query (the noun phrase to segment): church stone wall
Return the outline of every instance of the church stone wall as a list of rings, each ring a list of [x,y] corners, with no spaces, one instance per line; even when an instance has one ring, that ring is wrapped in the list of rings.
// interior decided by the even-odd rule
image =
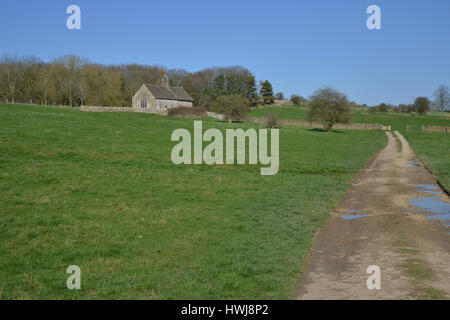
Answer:
[[[157,105],[156,100],[149,90],[143,85],[136,93],[133,97],[132,100],[132,108],[137,109],[141,109],[141,100],[146,99],[147,101],[147,108],[150,109],[156,109]]]
[[[167,110],[162,110],[154,108],[140,108],[120,107],[116,107],[94,106],[80,106],[79,110],[87,112],[136,112],[147,113],[152,114],[167,115]]]
[[[177,101],[177,107],[193,107],[193,103],[192,102],[184,101]]]
[[[156,99],[156,107],[159,109],[163,110],[167,110],[178,107],[177,106],[177,101],[173,100],[170,100]]]

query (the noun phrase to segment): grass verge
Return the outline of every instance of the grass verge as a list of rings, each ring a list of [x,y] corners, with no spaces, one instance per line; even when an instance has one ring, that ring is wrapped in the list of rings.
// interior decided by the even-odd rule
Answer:
[[[409,133],[405,133],[405,137],[414,149],[419,158],[433,174],[437,176],[442,186],[448,191],[450,191],[450,134],[446,133],[426,132],[415,133],[411,132]]]

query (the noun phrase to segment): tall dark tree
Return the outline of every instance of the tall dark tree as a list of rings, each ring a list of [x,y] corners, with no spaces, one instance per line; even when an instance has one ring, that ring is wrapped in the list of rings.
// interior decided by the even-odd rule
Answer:
[[[258,96],[256,84],[255,76],[250,76],[247,78],[246,85],[246,97],[249,101],[249,104],[252,106],[256,105],[258,100]]]
[[[225,86],[225,78],[223,74],[221,74],[214,79],[214,93],[216,96],[220,96],[225,94],[226,93]]]
[[[273,89],[271,83],[267,80],[263,81],[265,82],[261,82],[261,87],[260,94],[265,104],[273,104],[274,102]]]
[[[227,94],[230,94],[228,95],[234,94],[238,92],[238,88],[237,79],[235,74],[231,74],[227,76],[226,77]]]

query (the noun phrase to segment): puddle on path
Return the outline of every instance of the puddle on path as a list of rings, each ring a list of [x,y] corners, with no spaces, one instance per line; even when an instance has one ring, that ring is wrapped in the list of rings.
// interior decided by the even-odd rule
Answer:
[[[422,213],[427,214],[425,217],[429,220],[436,220],[444,222],[447,228],[450,227],[450,203],[441,199],[436,196],[428,196],[424,197],[411,197],[410,200],[411,204],[422,211]],[[430,194],[437,195],[442,194],[439,187],[433,184],[423,184],[419,185],[415,185],[418,191]]]
[[[420,163],[415,159],[411,160],[409,162],[405,163],[406,166],[411,167],[420,167]]]
[[[430,190],[440,190],[440,188],[436,185],[428,183],[423,184],[415,185],[415,187],[419,189]]]
[[[435,214],[438,215],[446,215],[448,216],[448,220],[450,220],[450,203],[448,203],[435,197],[412,197],[411,199],[411,203],[418,208]]]
[[[441,189],[436,185],[427,183],[428,184],[415,185],[415,188],[420,192],[436,195],[441,195],[442,193]]]
[[[361,214],[357,215],[344,215],[343,219],[348,220],[354,220],[367,217],[369,215],[367,214]]]
[[[345,214],[343,218],[341,219],[348,220],[354,220],[367,217],[369,215],[367,214],[352,214],[359,212],[356,210],[349,210],[345,212],[348,213],[352,213],[350,214]]]

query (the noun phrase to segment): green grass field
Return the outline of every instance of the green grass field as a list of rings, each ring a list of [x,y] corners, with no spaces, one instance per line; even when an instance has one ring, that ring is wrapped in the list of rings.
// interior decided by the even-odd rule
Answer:
[[[393,113],[383,113],[377,112],[372,114],[359,110],[355,110],[353,117],[353,122],[358,123],[379,123],[385,125],[390,125],[392,129],[401,132],[402,134],[406,132],[406,126],[409,125],[409,132],[422,133],[422,125],[429,126],[450,126],[450,118],[447,113],[433,112],[423,116],[420,116],[414,113],[413,114]]]
[[[278,119],[287,120],[303,120],[306,116],[308,111],[305,106],[291,106],[275,107],[268,106],[264,107],[260,107],[252,109],[248,114],[249,116],[256,117],[267,117],[269,114],[274,113],[280,118]]]
[[[337,131],[329,133],[287,125],[280,129],[280,172],[274,176],[260,176],[260,165],[196,166],[175,166],[169,159],[174,142],[169,142],[172,131],[177,128],[186,128],[192,131],[193,120],[132,113],[86,113],[70,109],[0,104],[0,299],[102,299],[113,298],[136,299],[283,299],[293,296],[314,235],[349,186],[352,179],[386,143],[385,133],[376,131]],[[82,290],[67,290],[68,265],[78,265],[81,269]],[[235,123],[230,125],[224,122],[204,119],[203,128],[214,127],[221,129],[257,127],[256,124]]]
[[[445,113],[433,111],[424,116],[420,116],[416,114],[391,113],[381,113],[383,112],[369,113],[363,109],[358,109],[353,112],[352,122],[357,123],[377,123],[385,125],[390,125],[392,129],[401,132],[413,147],[421,161],[437,176],[439,180],[446,189],[450,191],[450,134],[429,132],[422,132],[422,125],[429,126],[446,126],[450,127],[450,113]],[[284,107],[261,107],[250,112],[249,115],[257,117],[267,116],[270,112],[275,112],[280,119],[289,120],[304,120],[307,113],[304,106],[292,106]],[[409,125],[409,131],[405,129]]]

